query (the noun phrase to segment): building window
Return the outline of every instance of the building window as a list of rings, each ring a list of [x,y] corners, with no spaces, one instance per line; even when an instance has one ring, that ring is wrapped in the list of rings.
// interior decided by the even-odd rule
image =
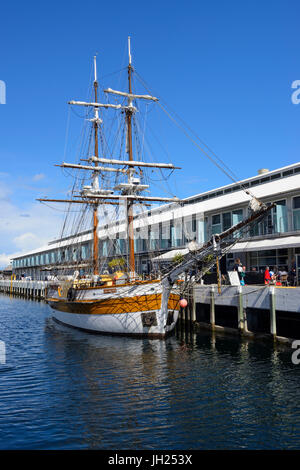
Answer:
[[[179,221],[178,219],[174,221],[174,225],[171,226],[171,241],[172,247],[178,247],[182,245],[182,225]]]
[[[243,211],[242,209],[239,209],[232,211],[232,226],[237,224],[241,222],[243,219]],[[234,232],[233,235],[234,238],[237,238],[241,236],[241,231],[237,231],[239,232]]]
[[[217,214],[212,216],[212,234],[217,234],[222,233],[243,220],[243,210],[241,209],[237,209],[230,212],[223,213],[221,214]],[[238,236],[238,234],[234,234],[233,236]]]
[[[84,260],[88,258],[88,245],[82,245],[81,248],[81,258]]]
[[[73,248],[72,253],[72,261],[76,262],[78,260],[77,257],[78,259],[77,254],[77,248]]]
[[[194,214],[195,215],[191,215],[184,217],[183,218],[183,225],[184,239],[184,243],[186,243],[192,240],[196,240],[196,232],[197,234],[196,225],[196,215]]]
[[[271,234],[278,233],[283,233],[288,231],[287,209],[285,200],[276,201],[276,206],[272,210],[268,212],[265,218],[259,223],[255,223],[251,229],[250,234],[252,236],[258,236]],[[270,203],[267,204],[270,205]]]
[[[219,214],[212,216],[212,234],[218,234],[222,232],[221,219],[221,215]]]
[[[222,226],[223,231],[225,231],[229,229],[232,225],[231,216],[231,212],[227,212],[222,214],[222,222],[223,228]]]
[[[277,233],[281,233],[286,232],[288,231],[287,214],[286,201],[284,200],[280,200],[282,201],[276,201],[276,205],[272,210],[273,223],[274,227],[274,232]]]
[[[264,250],[260,251],[250,252],[250,269],[253,267],[263,272],[268,265],[272,270],[276,267],[279,269],[284,268],[288,271],[288,249],[279,249],[277,250]]]
[[[300,230],[300,196],[293,198],[293,226],[294,230]]]
[[[166,249],[169,248],[170,244],[170,225],[169,221],[161,224],[161,239],[160,244],[162,249]]]
[[[153,250],[157,250],[159,247],[159,226],[157,225],[153,225],[155,226],[151,226],[150,231],[150,238],[149,236],[150,244],[150,249]]]
[[[104,256],[108,256],[108,240],[104,240],[103,242],[102,249],[102,255]]]

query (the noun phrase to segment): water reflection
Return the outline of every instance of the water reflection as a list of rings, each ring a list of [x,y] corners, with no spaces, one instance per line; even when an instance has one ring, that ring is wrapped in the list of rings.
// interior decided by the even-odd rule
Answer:
[[[0,298],[0,338],[6,341],[8,362],[1,370],[0,379],[0,437],[0,448],[46,448],[67,449],[74,448],[125,449],[186,449],[299,448],[299,411],[300,393],[299,388],[300,366],[292,365],[290,348],[206,331],[197,334],[188,329],[183,329],[164,341],[87,334],[54,322],[46,305],[17,299],[8,301]]]

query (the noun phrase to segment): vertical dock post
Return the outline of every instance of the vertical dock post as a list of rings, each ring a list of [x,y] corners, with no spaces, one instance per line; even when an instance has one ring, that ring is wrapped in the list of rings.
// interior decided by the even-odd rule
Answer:
[[[238,287],[238,328],[242,334],[244,332],[245,328],[243,301],[243,296],[242,287],[240,284]]]
[[[191,319],[192,323],[196,322],[196,309],[195,292],[195,285],[192,290],[192,308]]]
[[[215,326],[215,300],[214,291],[214,287],[212,284],[211,288],[210,297],[210,323],[213,330]]]
[[[271,285],[273,286],[270,286],[269,297],[270,295],[270,332],[273,337],[274,340],[276,340],[277,331],[276,322],[276,303],[275,286]]]

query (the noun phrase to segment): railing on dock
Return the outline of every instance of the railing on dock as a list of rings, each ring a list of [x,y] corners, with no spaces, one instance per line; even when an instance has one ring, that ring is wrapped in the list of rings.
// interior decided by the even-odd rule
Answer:
[[[15,295],[24,297],[29,298],[44,299],[46,296],[47,287],[52,283],[48,281],[36,281],[16,280],[12,280],[6,279],[4,280],[0,280],[0,292],[12,295]]]

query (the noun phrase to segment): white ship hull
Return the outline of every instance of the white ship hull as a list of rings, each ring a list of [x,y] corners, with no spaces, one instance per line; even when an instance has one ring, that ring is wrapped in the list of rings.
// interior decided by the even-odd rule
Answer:
[[[69,287],[49,292],[47,300],[53,311],[53,317],[60,322],[73,327],[95,333],[156,337],[167,337],[174,329],[178,318],[179,308],[179,294],[177,290],[164,290],[161,282],[137,283],[138,284],[110,287],[103,287],[84,289],[73,289],[73,297],[71,301]]]

